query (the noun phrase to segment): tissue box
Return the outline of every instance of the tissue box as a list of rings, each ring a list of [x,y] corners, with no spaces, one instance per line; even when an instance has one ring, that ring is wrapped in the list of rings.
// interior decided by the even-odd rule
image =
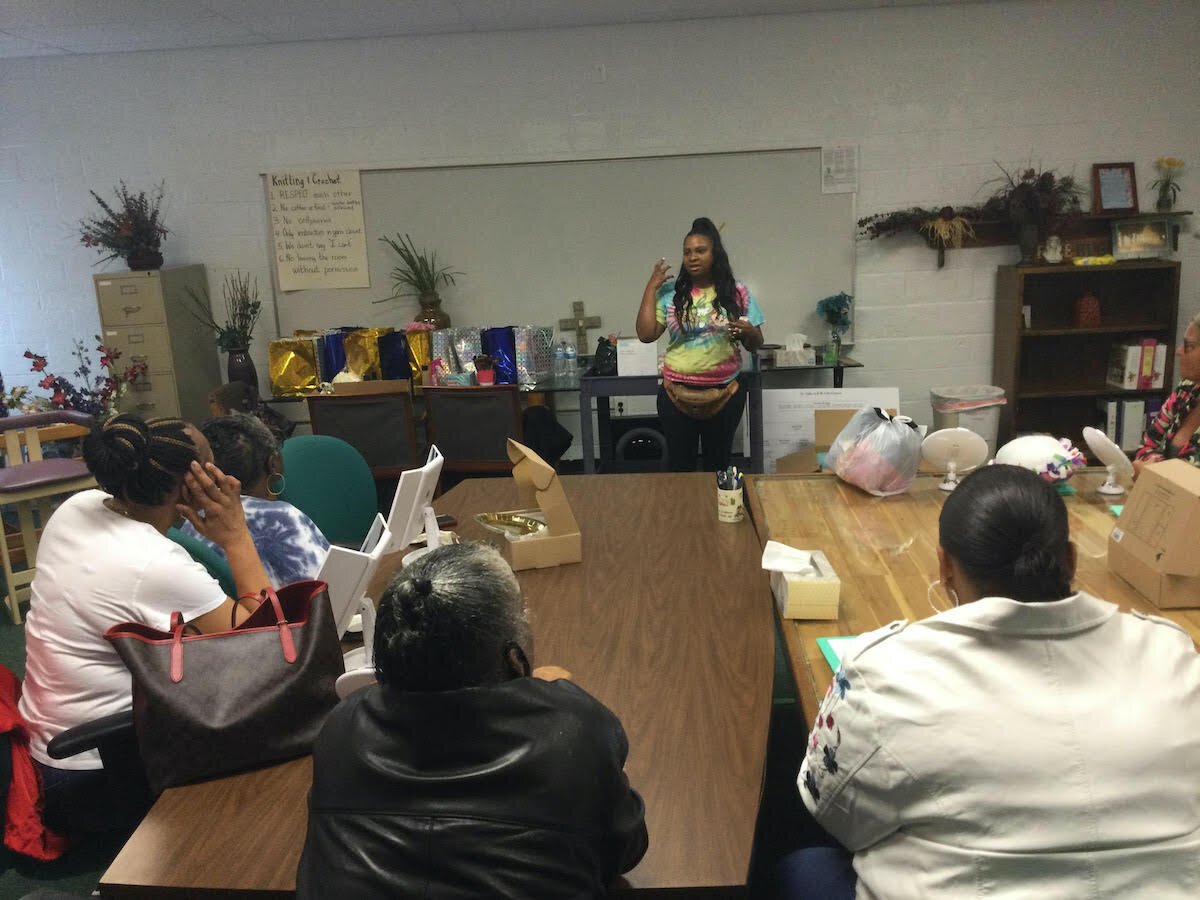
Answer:
[[[798,349],[775,349],[774,354],[774,365],[778,367],[805,366],[813,366],[816,362],[814,349],[810,347]]]
[[[771,585],[781,617],[791,619],[836,620],[839,616],[840,581],[823,552],[814,549],[811,561],[815,574],[801,574],[772,571],[770,575]]]

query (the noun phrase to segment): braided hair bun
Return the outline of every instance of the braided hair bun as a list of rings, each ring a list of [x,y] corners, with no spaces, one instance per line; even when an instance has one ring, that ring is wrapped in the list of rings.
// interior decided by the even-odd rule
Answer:
[[[84,458],[88,468],[103,490],[116,497],[144,505],[158,505],[166,501],[177,487],[193,460],[198,458],[196,446],[186,432],[186,423],[176,418],[159,418],[144,420],[134,414],[120,414],[105,421],[96,423],[84,443]]]

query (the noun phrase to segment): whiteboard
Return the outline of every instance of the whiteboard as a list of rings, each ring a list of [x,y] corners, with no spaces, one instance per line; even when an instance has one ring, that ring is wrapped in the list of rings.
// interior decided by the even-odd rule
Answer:
[[[412,319],[419,308],[415,297],[372,303],[390,295],[394,253],[378,239],[383,235],[409,234],[418,247],[437,251],[439,262],[465,274],[439,292],[454,325],[554,324],[571,315],[571,302],[584,301],[587,315],[600,315],[602,327],[589,333],[589,352],[600,334],[632,334],[639,301],[655,260],[664,255],[678,271],[683,239],[694,217],[709,216],[720,228],[736,277],[749,287],[764,310],[766,339],[777,342],[790,332],[804,331],[821,344],[828,333],[813,311],[819,298],[853,290],[853,194],[822,194],[819,148],[702,155],[361,171],[370,287],[275,292],[281,334],[343,325],[398,326]]]

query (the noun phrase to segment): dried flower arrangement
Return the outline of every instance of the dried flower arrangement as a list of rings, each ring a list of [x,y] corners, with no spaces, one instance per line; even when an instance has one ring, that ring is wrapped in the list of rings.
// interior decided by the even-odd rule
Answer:
[[[234,274],[225,276],[222,287],[226,315],[223,323],[218,323],[213,316],[211,303],[207,291],[201,295],[188,286],[186,292],[191,302],[191,313],[195,319],[213,330],[218,348],[226,352],[249,347],[254,328],[261,312],[262,304],[258,297],[257,280],[237,270]]]
[[[96,264],[118,258],[125,259],[131,269],[152,269],[162,266],[161,242],[169,232],[160,220],[164,186],[161,182],[149,195],[144,191],[132,194],[122,180],[115,189],[117,200],[114,208],[94,191],[89,191],[103,211],[103,215],[80,220],[80,242],[84,247],[95,248],[102,258]]]

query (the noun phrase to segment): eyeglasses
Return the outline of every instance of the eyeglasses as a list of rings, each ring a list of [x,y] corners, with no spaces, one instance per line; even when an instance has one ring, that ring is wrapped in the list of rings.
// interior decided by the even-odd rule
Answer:
[[[1200,346],[1200,342],[1195,342],[1184,339],[1180,342],[1184,352],[1190,352]]]

